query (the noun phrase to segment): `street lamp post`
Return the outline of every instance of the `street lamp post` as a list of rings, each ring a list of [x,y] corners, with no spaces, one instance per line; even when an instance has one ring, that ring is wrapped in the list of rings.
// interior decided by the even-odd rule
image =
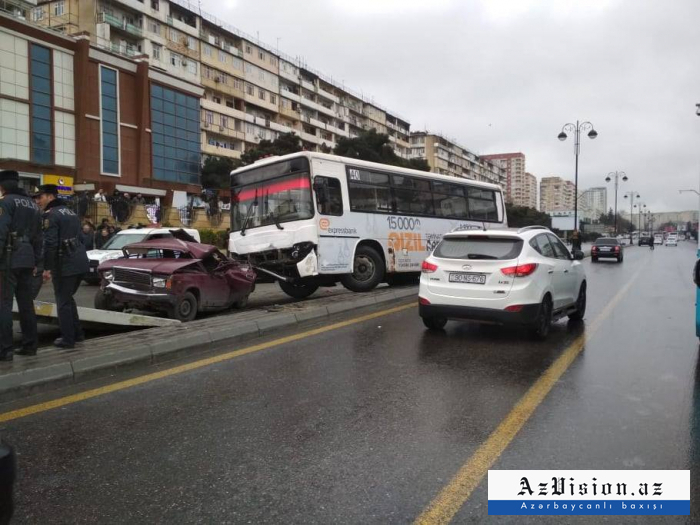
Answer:
[[[634,205],[635,194],[638,200],[641,196],[634,191],[631,191],[624,194],[624,198],[630,198],[630,221],[632,225],[632,229],[634,227],[633,220],[633,214],[632,212]],[[632,239],[632,231],[630,231],[630,245],[632,245],[633,244]]]
[[[574,229],[579,231],[578,216],[578,160],[580,149],[580,135],[581,131],[588,131],[588,137],[591,139],[595,139],[598,135],[591,122],[586,121],[581,123],[577,120],[575,125],[572,123],[568,123],[563,126],[562,130],[558,136],[559,141],[563,141],[567,139],[566,130],[570,133],[574,133],[574,137],[575,141],[574,145],[575,159],[575,183],[574,195],[575,199],[574,208],[574,220],[575,218]]]
[[[617,215],[618,193],[619,179],[621,178],[622,182],[625,182],[629,179],[623,171],[616,171],[609,173],[605,180],[609,183],[612,179],[611,176],[615,177],[614,178],[615,183],[615,212],[614,221],[615,235],[616,237],[618,232],[617,227]]]

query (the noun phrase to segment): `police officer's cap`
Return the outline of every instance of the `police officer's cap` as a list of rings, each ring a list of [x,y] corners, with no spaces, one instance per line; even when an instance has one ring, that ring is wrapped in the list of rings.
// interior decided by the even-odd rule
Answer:
[[[19,173],[14,170],[0,170],[0,183],[4,182],[11,181],[19,182]]]
[[[39,186],[37,192],[32,196],[37,197],[43,194],[58,196],[58,186],[54,184],[45,184]]]

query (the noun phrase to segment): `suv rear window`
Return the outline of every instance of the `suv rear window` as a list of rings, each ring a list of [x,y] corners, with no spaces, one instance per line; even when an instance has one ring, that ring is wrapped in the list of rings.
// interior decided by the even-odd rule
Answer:
[[[600,238],[595,241],[596,246],[597,245],[611,245],[616,246],[614,245],[619,245],[619,241],[617,239],[601,238]]]
[[[513,238],[498,238],[478,236],[472,237],[448,237],[443,239],[436,248],[433,255],[438,258],[455,259],[469,259],[474,260],[478,259],[489,260],[508,260],[517,258],[522,250],[523,242],[521,239]]]

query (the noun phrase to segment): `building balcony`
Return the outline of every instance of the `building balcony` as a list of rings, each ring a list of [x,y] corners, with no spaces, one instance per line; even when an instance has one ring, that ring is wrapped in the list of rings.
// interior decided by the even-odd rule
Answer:
[[[139,38],[143,38],[143,32],[141,28],[132,24],[127,23],[126,21],[107,13],[103,12],[99,14],[98,21],[101,23],[105,23],[118,30]]]
[[[303,97],[301,97],[300,102],[303,105],[321,112],[330,117],[335,118],[336,114],[333,110],[326,107]]]
[[[138,0],[119,0],[119,4],[125,6],[129,7],[131,9],[140,13],[147,14],[151,14],[150,4],[146,5],[146,2],[142,2]]]
[[[170,16],[166,18],[167,23],[171,25],[177,29],[191,36],[199,37],[199,30],[196,26],[196,19],[193,14],[193,18],[195,21],[195,26],[193,26]]]
[[[226,95],[239,98],[244,98],[245,95],[243,91],[234,87],[231,83],[225,83],[220,80],[217,82],[216,78],[208,78],[202,75],[201,80],[202,85],[216,92],[225,94]],[[229,77],[229,82],[231,80]]]
[[[318,90],[317,89],[316,85],[312,83],[302,79],[301,78],[300,82],[302,86],[303,87],[308,90],[312,92],[316,92]]]
[[[203,120],[202,125],[202,129],[207,132],[227,137],[238,140],[243,141],[245,140],[245,132],[239,131],[213,123],[209,123]]]
[[[287,90],[280,90],[280,96],[296,102],[299,103],[301,102],[301,98],[299,95]]]
[[[298,76],[290,72],[286,71],[281,68],[280,68],[279,72],[279,76],[293,83],[294,84],[298,85],[300,84],[300,80]]]
[[[279,111],[279,113],[287,117],[291,118],[295,120],[299,120],[300,118],[300,114],[299,112],[294,110],[290,107],[288,107],[280,106]]]
[[[215,145],[211,145],[207,143],[203,143],[201,146],[202,153],[217,156],[229,157],[237,159],[240,159],[242,152],[238,150],[221,147]]]

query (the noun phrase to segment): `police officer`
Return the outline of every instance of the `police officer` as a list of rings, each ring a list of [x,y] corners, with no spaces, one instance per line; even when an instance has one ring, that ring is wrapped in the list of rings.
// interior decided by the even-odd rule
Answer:
[[[42,246],[41,215],[38,207],[19,185],[19,176],[16,171],[5,170],[0,173],[0,361],[9,361],[13,359],[12,311],[13,298],[16,298],[20,316],[20,325],[22,333],[22,348],[16,352],[22,355],[35,355],[37,347],[37,324],[33,302],[34,298],[32,280],[42,266],[41,254]]]
[[[44,212],[42,224],[44,240],[43,244],[44,258],[44,281],[52,279],[55,294],[61,337],[54,341],[54,345],[60,348],[73,348],[76,342],[84,341],[84,335],[79,320],[76,303],[73,297],[78,289],[82,278],[89,268],[89,264],[84,245],[81,238],[81,224],[78,215],[67,207],[58,197],[58,186],[49,184],[40,186],[36,198]]]

